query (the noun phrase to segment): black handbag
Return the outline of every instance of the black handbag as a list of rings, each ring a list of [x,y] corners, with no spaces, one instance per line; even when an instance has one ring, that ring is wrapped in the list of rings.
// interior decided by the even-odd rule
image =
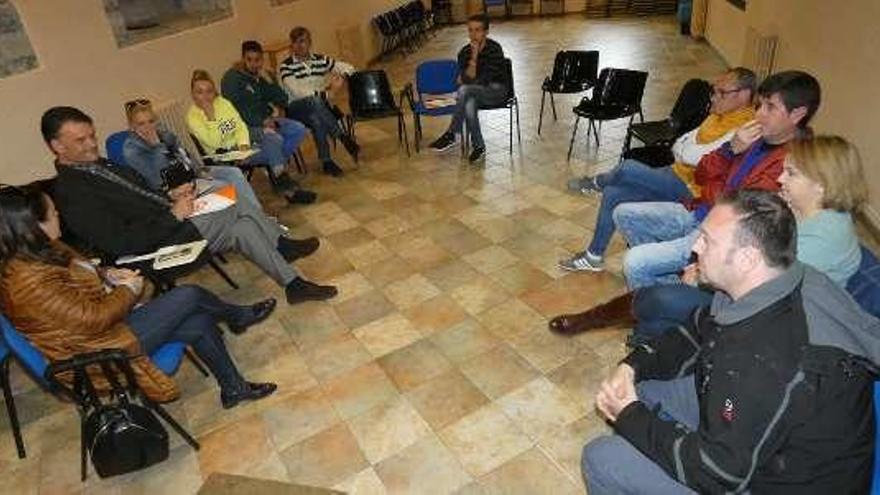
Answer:
[[[90,413],[86,419],[84,431],[87,449],[96,472],[103,478],[131,472],[145,468],[163,461],[169,457],[169,440],[168,433],[153,412],[144,407],[130,402],[126,398],[115,404],[103,405]]]

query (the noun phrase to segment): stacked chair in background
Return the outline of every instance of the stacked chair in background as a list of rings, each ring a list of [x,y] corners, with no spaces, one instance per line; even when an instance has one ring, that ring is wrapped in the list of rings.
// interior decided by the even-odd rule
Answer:
[[[382,56],[390,55],[399,50],[403,53],[412,53],[427,39],[428,33],[434,25],[432,12],[426,9],[420,0],[413,0],[377,16],[372,20],[382,37]]]

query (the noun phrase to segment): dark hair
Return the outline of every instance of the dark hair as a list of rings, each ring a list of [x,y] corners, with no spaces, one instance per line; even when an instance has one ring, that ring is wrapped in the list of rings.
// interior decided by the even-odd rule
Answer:
[[[242,56],[250,52],[263,53],[263,48],[261,44],[257,41],[253,40],[246,40],[241,45],[241,50]]]
[[[757,248],[763,255],[769,267],[786,268],[796,261],[797,232],[794,214],[785,202],[776,194],[768,191],[743,189],[726,194],[716,203],[730,205],[739,216],[735,234],[736,245],[740,247],[751,246]]]
[[[69,264],[70,256],[55,249],[39,224],[47,219],[48,211],[48,196],[41,187],[32,184],[23,187],[3,186],[0,190],[0,267],[4,267],[9,261],[18,256],[29,260],[63,266]]]
[[[467,22],[480,22],[482,25],[484,30],[488,30],[490,22],[489,16],[485,14],[475,14],[468,17]]]
[[[74,107],[66,106],[57,106],[51,108],[44,113],[41,118],[41,133],[46,144],[49,146],[51,141],[57,137],[61,128],[65,123],[70,122],[93,124],[93,120],[86,114],[82,111]]]
[[[755,94],[757,83],[757,76],[753,71],[747,68],[738,66],[730,69],[728,72],[734,75],[737,81],[737,87],[744,90],[748,90],[751,95]]]
[[[289,34],[289,38],[292,43],[297,42],[295,41],[304,35],[311,37],[310,31],[306,28],[302,26],[297,26],[292,29]]]
[[[768,97],[778,93],[788,113],[799,107],[803,107],[807,110],[804,116],[798,123],[798,128],[806,128],[819,107],[821,99],[821,90],[819,82],[811,75],[804,71],[786,71],[773,74],[763,81],[758,88],[758,94],[763,97]]]

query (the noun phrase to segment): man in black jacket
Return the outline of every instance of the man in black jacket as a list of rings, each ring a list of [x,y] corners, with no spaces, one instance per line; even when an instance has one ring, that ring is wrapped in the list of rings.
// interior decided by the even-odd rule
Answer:
[[[450,150],[456,143],[456,135],[461,133],[462,122],[466,122],[472,145],[472,151],[469,157],[471,164],[485,158],[485,146],[481,132],[478,116],[480,106],[495,105],[503,103],[508,91],[504,54],[501,45],[488,37],[489,18],[482,14],[469,17],[467,25],[470,42],[458,52],[459,80],[460,85],[457,95],[456,108],[448,130],[429,146],[437,152]]]
[[[741,492],[766,493],[866,493],[872,478],[874,441],[873,385],[875,365],[880,361],[880,322],[862,311],[845,292],[816,270],[796,261],[796,224],[792,213],[779,197],[769,192],[743,191],[718,201],[704,222],[694,247],[702,279],[718,290],[709,309],[696,313],[689,324],[635,349],[601,385],[596,398],[597,409],[613,424],[615,435],[595,439],[584,448],[583,472],[591,494],[648,493],[656,494]]]
[[[147,254],[161,247],[191,241],[202,237],[208,241],[208,248],[213,252],[235,249],[258,266],[284,288],[289,303],[327,299],[336,295],[335,287],[318,285],[304,279],[289,263],[316,250],[319,242],[314,238],[298,241],[286,237],[278,226],[246,201],[240,201],[222,210],[194,216],[195,197],[192,184],[185,184],[164,195],[153,190],[145,179],[132,168],[114,165],[99,156],[94,127],[90,117],[74,107],[53,107],[45,112],[40,123],[44,141],[56,156],[57,179],[54,188],[56,205],[67,228],[79,239],[112,256]]]

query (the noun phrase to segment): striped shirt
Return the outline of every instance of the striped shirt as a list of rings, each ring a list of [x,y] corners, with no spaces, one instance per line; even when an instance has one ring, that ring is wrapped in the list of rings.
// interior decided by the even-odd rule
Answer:
[[[348,74],[355,70],[350,64],[339,61],[327,56],[316,54],[310,54],[307,58],[301,59],[291,56],[286,58],[279,66],[279,79],[282,83],[291,101],[315,95],[324,91],[328,83],[328,77],[329,73]]]

